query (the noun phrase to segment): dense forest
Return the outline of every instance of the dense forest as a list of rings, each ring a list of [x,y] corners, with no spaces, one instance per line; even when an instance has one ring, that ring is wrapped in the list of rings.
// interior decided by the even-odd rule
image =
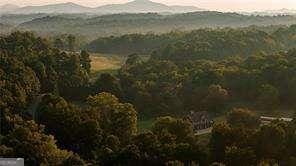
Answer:
[[[220,29],[201,29],[188,32],[174,31],[163,34],[156,34],[152,33],[146,34],[131,34],[115,37],[115,36],[99,38],[91,42],[85,46],[85,49],[91,52],[119,54],[124,54],[126,55],[135,53],[140,54],[149,55],[154,51],[159,52],[164,56],[169,56],[173,58],[171,54],[180,54],[182,61],[185,57],[190,59],[194,56],[202,58],[232,56],[237,55],[248,56],[260,51],[268,53],[275,52],[292,48],[295,46],[296,38],[295,39],[296,31],[296,25],[292,25],[288,27],[252,27],[237,29],[226,28]],[[272,32],[267,30],[272,29]]]
[[[206,12],[197,12],[182,14],[166,14],[168,15],[154,13],[130,14],[125,14],[103,15],[102,16],[77,14],[76,15],[58,14],[54,15],[44,14],[18,15],[5,15],[0,18],[0,22],[10,24],[15,23],[17,29],[26,31],[26,30],[35,32],[39,35],[47,36],[50,35],[59,35],[67,33],[76,35],[78,34],[87,38],[93,40],[99,37],[117,36],[134,33],[147,33],[151,32],[156,33],[167,33],[173,30],[183,30],[181,31],[193,30],[199,28],[217,28],[230,27],[234,28],[241,27],[246,27],[254,25],[260,26],[279,25],[290,25],[296,23],[296,17],[287,15],[271,16],[244,15],[242,14],[208,11]]]
[[[38,37],[28,32],[16,32],[0,37],[0,100],[1,120],[0,157],[24,157],[27,165],[82,165],[234,165],[282,165],[293,166],[296,162],[295,150],[296,132],[296,121],[286,122],[277,120],[267,125],[260,125],[259,112],[271,112],[280,108],[296,109],[296,74],[295,25],[269,33],[260,30],[240,29],[203,29],[190,32],[173,32],[161,35],[148,34],[144,35],[129,35],[99,39],[92,46],[93,51],[121,51],[125,54],[130,54],[121,69],[114,75],[107,73],[102,74],[94,81],[90,81],[91,60],[88,51],[77,52],[73,46],[74,36],[66,36],[54,40]],[[192,123],[186,116],[191,112],[206,111],[213,116],[225,114],[225,121],[214,123],[213,129],[206,140],[201,136],[195,134]],[[150,130],[138,131],[137,122],[140,117],[157,117]],[[143,60],[140,54],[152,53],[148,60]],[[59,47],[64,39],[67,46]]]

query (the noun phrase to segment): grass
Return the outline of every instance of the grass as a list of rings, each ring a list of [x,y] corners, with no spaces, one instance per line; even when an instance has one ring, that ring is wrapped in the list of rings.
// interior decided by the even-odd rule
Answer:
[[[102,54],[94,53],[96,54],[91,54],[91,72],[90,77],[93,82],[95,80],[103,73],[117,74],[118,68],[119,70],[124,63],[126,59],[126,57],[120,55]]]
[[[150,130],[151,129],[153,124],[155,120],[156,119],[146,119],[144,120],[138,120],[138,130],[140,133],[146,131],[146,130]]]
[[[93,71],[110,70],[115,70],[120,68],[125,61],[126,58],[122,56],[118,55],[100,54],[91,54],[91,70]]]
[[[122,66],[125,62],[127,58],[127,56],[121,55],[110,54],[92,53],[90,57],[91,59],[91,72],[90,76],[91,80],[92,81],[96,80],[102,73],[107,73],[114,74],[116,75],[118,71]],[[142,59],[143,61],[147,61],[150,57],[149,55],[139,55]]]

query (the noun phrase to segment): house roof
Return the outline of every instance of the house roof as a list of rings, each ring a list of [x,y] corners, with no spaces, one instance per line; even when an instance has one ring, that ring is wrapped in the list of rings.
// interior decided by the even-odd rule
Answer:
[[[198,112],[191,112],[189,116],[192,121],[199,121],[203,119],[208,119],[209,117],[209,116],[208,112],[204,111],[200,111]]]

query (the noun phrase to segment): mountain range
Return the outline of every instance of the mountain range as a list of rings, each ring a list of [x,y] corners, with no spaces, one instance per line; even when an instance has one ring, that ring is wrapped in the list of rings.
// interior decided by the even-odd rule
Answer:
[[[6,4],[2,6],[0,6],[0,13],[7,13],[12,12],[20,8],[19,6],[11,4]]]
[[[8,4],[0,7],[0,14],[23,14],[46,13],[90,13],[99,14],[97,13],[103,14],[126,13],[146,13],[150,12],[159,13],[166,13],[164,12],[173,13],[182,13],[198,11],[202,11],[205,10],[194,6],[169,6],[164,4],[158,3],[148,0],[135,0],[130,2],[122,4],[113,4],[96,7],[94,8],[82,6],[71,2],[65,3],[55,4],[40,6],[30,6],[20,7],[13,5]]]

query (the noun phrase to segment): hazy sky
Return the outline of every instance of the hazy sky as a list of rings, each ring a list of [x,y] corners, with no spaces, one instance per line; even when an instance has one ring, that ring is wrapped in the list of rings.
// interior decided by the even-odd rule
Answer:
[[[153,1],[163,3],[170,5],[193,5],[199,7],[213,10],[234,11],[240,11],[244,10],[253,11],[261,10],[276,9],[288,8],[289,9],[296,9],[296,0],[151,0]],[[0,5],[7,4],[7,3],[21,5],[19,6],[34,5],[40,5],[57,3],[68,2],[73,2],[82,5],[89,6],[93,7],[106,4],[115,3],[125,3],[131,0],[0,0]]]

